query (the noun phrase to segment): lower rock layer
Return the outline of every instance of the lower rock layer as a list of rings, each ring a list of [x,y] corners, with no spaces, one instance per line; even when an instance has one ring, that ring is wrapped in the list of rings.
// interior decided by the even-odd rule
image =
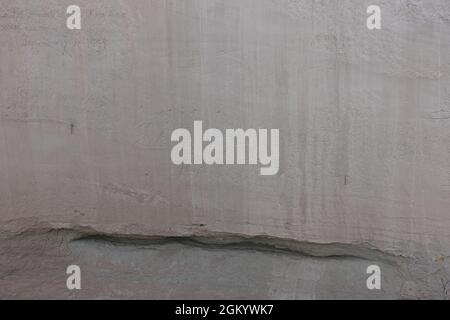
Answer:
[[[302,251],[283,248],[275,239],[264,241],[260,239],[240,239],[226,240],[222,237],[182,238],[163,238],[153,239],[85,234],[68,230],[38,230],[12,234],[3,234],[0,244],[0,298],[27,299],[114,299],[119,298],[188,299],[391,299],[427,298],[442,299],[449,298],[450,281],[448,277],[450,266],[444,257],[435,261],[418,261],[354,246],[341,247],[337,244],[317,246],[313,244],[295,244],[291,247],[302,247]],[[66,268],[73,263],[81,268],[81,290],[68,290],[66,286]],[[381,290],[369,290],[366,285],[367,267],[375,264],[381,268]]]

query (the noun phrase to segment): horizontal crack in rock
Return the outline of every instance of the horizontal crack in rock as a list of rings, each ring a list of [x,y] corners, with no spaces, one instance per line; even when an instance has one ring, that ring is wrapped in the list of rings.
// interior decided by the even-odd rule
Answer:
[[[231,249],[252,250],[270,252],[276,252],[285,254],[309,256],[319,258],[353,258],[376,261],[381,261],[393,264],[407,261],[408,257],[383,251],[367,243],[320,243],[301,241],[265,235],[248,235],[205,231],[200,235],[196,234],[182,235],[150,235],[99,232],[90,226],[55,227],[45,224],[13,231],[9,230],[0,231],[0,238],[17,238],[44,234],[58,238],[62,242],[98,242],[118,246],[134,246],[144,249],[151,246],[175,243],[212,249]]]
[[[83,235],[72,240],[72,242],[98,242],[116,246],[135,246],[143,248],[155,245],[163,245],[173,243],[210,249],[222,249],[253,250],[265,252],[270,252],[293,255],[300,255],[321,258],[347,258],[382,261],[389,263],[393,263],[405,257],[395,256],[364,245],[334,243],[324,244],[312,243],[266,236],[251,236],[220,234],[214,234],[198,236],[168,237],[151,237],[123,235],[91,234],[89,235]]]

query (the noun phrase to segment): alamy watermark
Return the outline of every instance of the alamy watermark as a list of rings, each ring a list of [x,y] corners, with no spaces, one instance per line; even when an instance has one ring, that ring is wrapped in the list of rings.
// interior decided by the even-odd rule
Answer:
[[[69,16],[66,21],[66,25],[69,30],[80,30],[81,28],[81,10],[79,6],[75,5],[71,5],[67,8],[66,12]]]
[[[174,130],[171,136],[171,141],[178,143],[172,148],[171,155],[171,160],[176,165],[188,164],[227,165],[243,165],[247,164],[252,165],[260,164],[260,175],[274,175],[278,173],[279,167],[279,129],[270,129],[270,143],[269,141],[269,129],[226,129],[224,135],[220,129],[211,128],[203,132],[203,121],[194,121],[193,138],[189,129],[181,128]]]
[[[371,265],[367,267],[366,273],[371,275],[367,278],[366,282],[366,285],[369,290],[381,290],[381,268],[377,265]]]
[[[79,266],[77,265],[69,265],[66,270],[66,274],[68,274],[69,275],[66,281],[66,287],[70,290],[80,290],[81,288],[81,270]]]
[[[81,8],[77,5],[71,5],[67,8],[66,12],[69,16],[66,21],[66,25],[69,30],[81,30]],[[381,8],[377,5],[370,5],[366,11],[369,16],[366,22],[367,28],[370,30],[377,30],[381,29]]]

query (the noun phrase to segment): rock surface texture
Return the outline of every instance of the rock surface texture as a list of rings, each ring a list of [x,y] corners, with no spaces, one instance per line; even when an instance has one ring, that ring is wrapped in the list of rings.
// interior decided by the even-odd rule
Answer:
[[[1,0],[0,11],[0,298],[289,298],[446,299],[450,297],[450,4],[449,0],[128,0],[39,0]],[[196,119],[211,128],[280,128],[280,169],[276,176],[261,176],[257,166],[174,165],[170,158],[172,131],[178,128],[191,128]],[[81,266],[83,289],[71,291],[66,288],[66,267],[72,263]],[[375,264],[382,269],[382,290],[366,289],[366,267]],[[368,30],[366,8],[373,3],[381,6],[382,30]],[[82,30],[68,30],[66,8],[73,3],[81,7]]]

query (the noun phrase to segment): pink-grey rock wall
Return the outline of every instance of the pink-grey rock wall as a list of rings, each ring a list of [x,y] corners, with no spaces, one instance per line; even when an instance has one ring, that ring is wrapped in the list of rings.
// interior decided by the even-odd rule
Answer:
[[[445,0],[321,0],[152,0],[44,1],[1,0],[0,15],[0,298],[190,298],[216,297],[221,298],[448,298],[450,290],[450,22],[450,3]],[[276,176],[260,176],[258,166],[174,165],[170,158],[172,131],[178,128],[192,128],[194,120],[202,120],[207,128],[280,128],[280,169]],[[72,263],[79,264],[87,283],[80,292],[67,291],[65,268]],[[365,267],[375,263],[383,269],[383,289],[379,292],[367,291]],[[82,30],[66,29],[66,8],[73,3],[81,6]],[[382,30],[367,30],[367,7],[376,2],[382,9]]]

